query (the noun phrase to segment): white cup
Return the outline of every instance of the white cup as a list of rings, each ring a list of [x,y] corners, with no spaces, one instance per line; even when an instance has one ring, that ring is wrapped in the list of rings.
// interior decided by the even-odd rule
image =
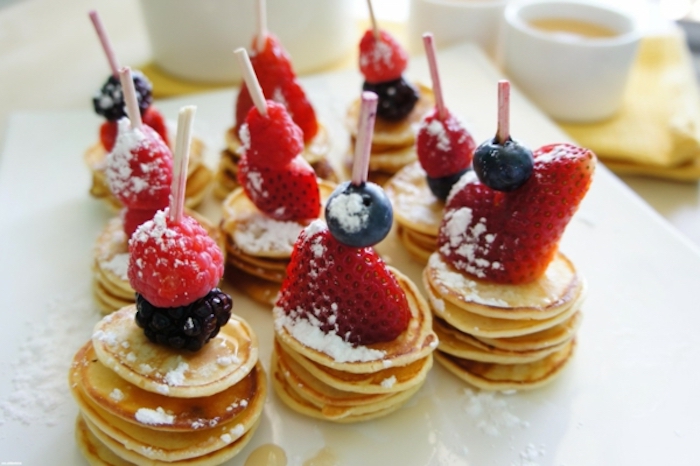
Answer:
[[[501,31],[503,11],[507,1],[503,0],[411,0],[409,13],[408,28],[409,45],[411,52],[420,53],[424,51],[422,37],[424,32],[432,32],[437,47],[446,46],[468,41],[476,43],[492,58],[496,58]]]
[[[231,83],[239,80],[241,76],[233,51],[239,47],[250,48],[257,25],[256,0],[140,0],[155,64],[168,73],[180,78],[198,82],[221,83]],[[352,18],[353,0],[267,0],[267,21],[269,31],[279,38],[283,46],[290,53],[295,71],[301,73],[319,70],[341,61],[351,53],[356,45],[356,27]]]
[[[504,71],[514,84],[530,98],[542,110],[554,119],[571,122],[591,122],[611,117],[619,109],[631,66],[635,57],[641,34],[635,18],[624,12],[602,4],[572,0],[515,0],[506,7],[503,58]],[[609,37],[598,37],[594,38],[571,34],[546,32],[533,26],[533,20],[573,20],[605,28],[613,34]]]

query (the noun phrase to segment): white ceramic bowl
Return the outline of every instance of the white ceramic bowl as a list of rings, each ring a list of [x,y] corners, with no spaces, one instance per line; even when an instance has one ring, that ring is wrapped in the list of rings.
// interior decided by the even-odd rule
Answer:
[[[241,75],[232,51],[239,47],[250,48],[256,29],[256,0],[140,0],[152,49],[154,62],[166,72],[183,79],[200,82],[227,83],[238,81]],[[356,44],[356,28],[352,15],[352,0],[267,0],[268,29],[277,36],[291,56],[295,70],[300,73],[322,69],[346,58]]]
[[[630,69],[636,54],[641,34],[636,19],[626,13],[603,4],[573,0],[516,0],[508,4],[505,10],[505,31],[503,59],[505,73],[533,102],[554,119],[573,122],[592,122],[610,117],[619,109]],[[531,20],[554,18],[582,21],[604,27],[615,32],[614,36],[605,38],[577,38],[570,35],[554,34],[531,27]]]

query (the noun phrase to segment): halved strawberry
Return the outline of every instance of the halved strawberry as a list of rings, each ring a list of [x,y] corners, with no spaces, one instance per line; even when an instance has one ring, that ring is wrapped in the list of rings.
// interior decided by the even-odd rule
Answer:
[[[461,122],[452,114],[447,111],[444,119],[440,118],[437,108],[424,117],[417,132],[416,147],[418,158],[422,167],[429,177],[436,178],[450,176],[464,170],[470,166],[476,146],[474,139]]]
[[[300,156],[295,157],[289,164],[279,167],[255,166],[244,153],[239,162],[238,179],[246,194],[258,209],[275,219],[282,220],[302,221],[319,217],[321,207],[320,196],[316,175],[309,163]]]
[[[255,106],[250,109],[246,118],[246,126],[241,128],[240,136],[248,161],[254,165],[275,168],[285,165],[302,152],[304,147],[301,129],[293,122],[285,108],[282,104],[267,100],[267,115],[262,115]]]
[[[388,33],[382,30],[379,31],[379,38],[375,37],[373,30],[367,30],[364,34],[359,45],[359,67],[367,82],[372,83],[377,83],[394,80],[400,78],[407,66],[408,62],[408,55],[404,48]]]
[[[509,192],[497,191],[482,184],[474,172],[469,172],[455,185],[447,202],[438,240],[440,254],[457,269],[484,280],[501,283],[517,284],[531,282],[542,276],[553,258],[564,230],[590,186],[597,157],[589,150],[569,144],[552,144],[541,148],[534,152],[534,173],[521,187]]]
[[[335,239],[321,220],[314,222],[301,233],[296,243],[282,288],[276,305],[293,319],[306,319],[325,333],[333,333],[353,345],[366,345],[394,340],[407,328],[410,318],[410,311],[405,294],[383,261],[371,247],[359,248],[344,245]]]

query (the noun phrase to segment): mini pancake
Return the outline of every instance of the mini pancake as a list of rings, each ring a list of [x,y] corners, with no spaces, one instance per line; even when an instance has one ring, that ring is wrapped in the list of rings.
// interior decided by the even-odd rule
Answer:
[[[432,365],[432,356],[430,355],[404,366],[393,366],[386,369],[365,374],[350,373],[323,366],[286,347],[279,339],[275,338],[275,352],[282,354],[290,358],[315,378],[327,385],[338,390],[368,394],[382,394],[405,390],[409,388],[423,383]],[[387,384],[386,380],[391,380],[393,384]]]
[[[583,294],[579,295],[578,299],[562,310],[559,314],[548,319],[534,320],[493,318],[469,312],[455,305],[451,302],[438,297],[438,293],[427,280],[427,267],[424,272],[424,285],[430,301],[432,309],[435,315],[443,319],[453,326],[461,331],[478,337],[497,338],[504,338],[515,337],[545,330],[565,321],[578,310],[584,298]]]
[[[399,223],[396,228],[396,235],[401,243],[415,260],[421,264],[426,265],[430,256],[435,250],[437,246],[436,242],[436,238],[429,237],[405,228]]]
[[[339,362],[324,352],[307,346],[295,338],[288,330],[286,314],[279,308],[273,308],[276,336],[286,347],[323,366],[346,372],[363,374],[377,372],[393,366],[405,366],[429,355],[437,345],[438,341],[432,329],[432,317],[429,306],[414,284],[405,276],[392,267],[388,267],[405,293],[411,313],[411,318],[407,329],[393,341],[367,345],[367,349],[376,351],[383,355],[374,360]]]
[[[431,88],[420,83],[415,83],[419,94],[419,99],[410,114],[399,121],[392,122],[378,117],[376,118],[372,140],[372,154],[401,147],[414,146],[417,128],[424,115],[433,109],[435,105],[435,99]],[[346,114],[345,124],[352,138],[356,138],[358,131],[358,126],[360,107],[360,101],[359,97],[351,103]]]
[[[102,313],[107,314],[124,306],[135,302],[135,292],[128,281],[127,268],[129,259],[128,252],[128,240],[123,228],[123,222],[120,215],[109,220],[106,226],[98,236],[93,251],[94,258],[93,267],[93,293]],[[210,221],[194,211],[187,209],[186,213],[196,219],[220,247],[223,253],[223,237],[219,229],[212,225]]]
[[[276,302],[282,283],[269,281],[249,274],[236,267],[226,267],[225,272],[226,280],[240,290],[246,295],[256,301],[262,304],[272,306]]]
[[[210,340],[200,351],[194,353],[179,351],[150,342],[135,322],[136,306],[130,305],[105,317],[96,325],[92,338],[95,351],[100,362],[120,376],[143,390],[179,398],[194,398],[212,395],[232,386],[240,381],[252,370],[258,359],[258,347],[256,335],[245,321],[237,315],[232,315],[228,323],[222,327],[218,335]]]
[[[206,194],[208,186],[213,178],[213,171],[203,163],[205,147],[203,141],[193,137],[190,148],[190,156],[188,166],[188,172],[185,196],[185,203],[187,207],[193,208],[200,204]],[[89,148],[84,155],[84,159],[92,173],[92,185],[89,193],[94,197],[102,199],[112,207],[118,209],[122,207],[121,202],[113,196],[108,186],[105,172],[107,152],[99,141]]]
[[[473,337],[488,346],[509,351],[532,351],[558,345],[569,340],[574,337],[583,317],[581,311],[577,311],[569,318],[561,323],[542,331],[515,337],[507,338],[499,338]]]
[[[319,407],[305,400],[296,393],[289,384],[285,382],[284,375],[279,371],[277,367],[272,367],[272,385],[278,397],[291,409],[301,414],[314,418],[331,421],[338,423],[352,423],[361,422],[385,416],[399,409],[420,387],[419,386],[401,393],[407,398],[386,407],[372,412],[359,414],[349,413],[343,417],[329,419],[322,411]]]
[[[124,421],[143,426],[136,415],[141,408],[156,411],[160,408],[173,416],[166,425],[156,425],[150,424],[145,427],[169,431],[191,431],[229,422],[240,414],[243,410],[251,407],[265,388],[264,372],[259,364],[254,367],[249,374],[236,384],[218,393],[202,398],[176,398],[146,391],[124,380],[97,360],[92,343],[88,341],[75,355],[69,376],[69,381],[73,390],[77,391],[99,410]]]
[[[577,273],[572,263],[562,253],[557,253],[542,277],[533,282],[519,285],[512,285],[488,282],[470,277],[452,267],[437,252],[430,256],[428,265],[424,271],[424,283],[428,284],[435,291],[435,295],[457,307],[482,316],[501,319],[546,320],[561,314],[571,307],[573,301],[579,300],[583,292],[584,283]]]
[[[394,217],[398,224],[412,233],[422,233],[425,237],[433,238],[433,251],[437,249],[436,240],[443,215],[444,207],[444,202],[435,197],[428,185],[425,172],[418,161],[403,167],[390,179],[384,187],[387,195],[391,201],[394,211]]]
[[[255,391],[249,405],[239,411],[237,415],[225,421],[217,420],[204,427],[182,431],[171,431],[166,428],[170,426],[136,424],[115,416],[87,397],[79,385],[71,390],[84,418],[97,428],[99,432],[119,443],[129,450],[137,453],[151,460],[171,462],[201,457],[225,447],[235,441],[256,425],[262,412],[267,393],[266,377],[260,365],[251,373],[256,381]],[[159,412],[168,413],[167,409],[159,408]]]
[[[81,452],[87,461],[92,466],[133,466],[133,463],[127,461],[118,456],[97,439],[88,428],[81,414],[76,417],[75,434],[75,439]]]
[[[526,364],[515,364],[511,365],[486,363],[457,358],[437,350],[435,356],[436,360],[448,370],[461,379],[478,388],[486,390],[524,390],[538,388],[552,381],[562,370],[571,359],[575,348],[575,338],[559,350],[540,360]]]
[[[567,340],[554,346],[544,347],[536,350],[522,351],[503,350],[498,348],[490,347],[477,339],[454,328],[444,321],[436,318],[433,322],[433,327],[440,341],[438,350],[458,358],[489,363],[504,364],[521,364],[530,363],[542,359],[560,349],[569,342]]]
[[[200,457],[170,462],[155,460],[150,459],[134,451],[128,449],[122,444],[108,436],[97,428],[90,420],[83,417],[82,420],[92,435],[91,440],[101,443],[101,446],[106,448],[119,457],[129,462],[128,464],[133,464],[153,466],[216,466],[221,464],[234,457],[248,444],[257,428],[258,424],[255,425],[234,442],[220,449]],[[89,447],[95,448],[94,444]]]

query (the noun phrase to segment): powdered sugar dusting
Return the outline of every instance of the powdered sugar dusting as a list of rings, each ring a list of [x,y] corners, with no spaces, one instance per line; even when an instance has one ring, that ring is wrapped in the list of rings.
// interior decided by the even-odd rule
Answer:
[[[292,221],[284,221],[276,220],[266,215],[255,214],[242,221],[238,222],[235,230],[233,234],[234,240],[237,246],[246,253],[255,255],[264,252],[274,251],[291,255],[294,244],[303,228],[303,225]]]
[[[333,197],[328,204],[326,214],[329,220],[337,221],[342,230],[348,233],[355,233],[366,228],[369,218],[369,209],[365,206],[361,195],[353,192],[351,193],[342,192]]]
[[[491,436],[500,436],[504,430],[506,430],[518,427],[525,428],[529,427],[529,422],[523,421],[510,411],[510,406],[503,397],[493,392],[482,391],[476,391],[466,388],[465,393],[467,400],[465,408],[466,413],[475,421],[475,425],[483,432]]]
[[[243,151],[249,150],[251,146],[251,141],[249,128],[247,122],[240,126],[239,135],[239,139],[241,142]]]
[[[426,124],[425,119],[421,123],[421,129],[424,128],[427,133],[437,140],[436,147],[439,151],[448,152],[451,150],[451,143],[445,127],[442,121],[436,118]]]
[[[531,443],[529,443],[519,454],[519,458],[517,462],[511,463],[511,466],[538,466],[539,463],[535,461],[538,458],[544,457],[546,452],[544,446],[538,447]]]
[[[138,422],[149,425],[166,425],[173,424],[175,419],[174,415],[165,412],[162,407],[158,407],[156,410],[145,408],[140,408],[135,412],[135,417]]]
[[[185,372],[189,369],[189,365],[181,360],[175,369],[170,370],[165,376],[165,380],[168,385],[173,386],[180,386],[184,384],[185,378]]]
[[[381,40],[377,40],[372,48],[366,52],[360,55],[360,66],[363,67],[372,66],[380,69],[384,66],[390,66],[392,63],[392,49],[391,45]]]

